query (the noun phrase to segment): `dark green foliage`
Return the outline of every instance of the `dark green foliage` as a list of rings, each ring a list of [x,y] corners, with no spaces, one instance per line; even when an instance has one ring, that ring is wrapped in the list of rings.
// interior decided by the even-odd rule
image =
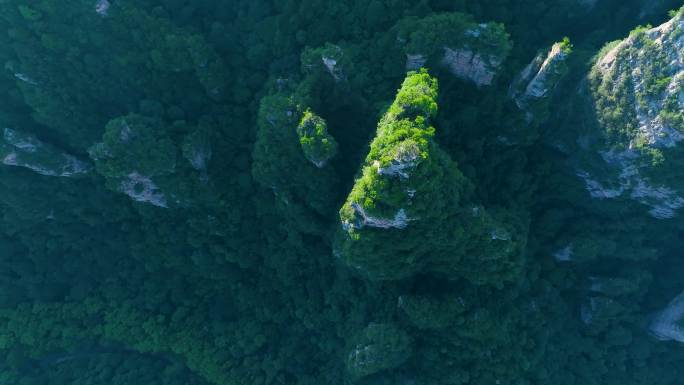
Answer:
[[[103,137],[103,142],[96,144],[89,149],[90,156],[95,160],[98,172],[108,178],[120,178],[128,175],[133,172],[138,172],[144,175],[153,176],[167,175],[174,172],[176,165],[176,159],[177,149],[164,130],[160,121],[135,115],[116,118],[107,123]]]
[[[640,28],[633,34],[649,57],[642,95],[633,95],[629,77],[590,75],[595,105],[575,94],[589,70],[587,63],[607,41],[623,38],[634,25],[663,22],[674,1],[599,1],[591,9],[577,0],[340,0],[230,0],[208,1],[150,0],[0,0],[0,130],[0,383],[15,385],[181,385],[399,385],[680,385],[684,350],[677,342],[659,341],[648,334],[651,322],[681,291],[681,219],[654,220],[637,202],[590,198],[575,168],[601,159],[598,153],[576,160],[581,144],[597,150],[603,139],[617,148],[633,142],[648,151],[626,102],[648,103],[664,95],[675,76]],[[573,40],[573,55],[552,71],[557,90],[529,107],[536,117],[531,122],[509,96],[509,84],[530,59],[566,35]],[[648,153],[638,165],[644,176],[674,187],[681,186],[682,150],[677,146]],[[446,49],[472,53],[466,64],[483,58],[487,75],[465,64],[472,76],[459,76],[445,60]],[[684,121],[677,96],[665,97],[659,119],[676,128]],[[424,55],[426,70],[407,74],[407,55]],[[371,227],[368,217],[385,220],[390,228]],[[601,140],[579,136],[598,127]],[[489,87],[475,87],[473,79],[492,81]]]
[[[335,156],[337,149],[337,143],[333,137],[327,132],[327,125],[324,119],[308,110],[304,112],[297,128],[297,132],[302,150],[307,159],[319,168],[324,166],[329,159]]]
[[[255,180],[265,187],[271,190],[285,211],[294,210],[293,218],[303,215],[307,215],[305,210],[313,210],[313,214],[325,215],[330,213],[335,196],[335,180],[333,172],[329,166],[320,168],[308,159],[315,151],[307,144],[303,146],[298,135],[298,124],[307,116],[289,95],[277,94],[263,98],[260,104],[257,123],[259,127],[253,155],[254,161],[252,170]],[[307,225],[317,227],[314,222]]]
[[[411,353],[411,342],[408,336],[394,325],[390,324],[385,324],[371,323],[354,339],[353,346],[347,355],[346,364],[347,369],[354,378],[358,378],[370,375],[381,371],[395,368],[407,360]]]
[[[444,47],[448,47],[454,50],[463,48],[474,51],[484,56],[491,56],[496,58],[496,62],[500,63],[507,57],[511,49],[511,44],[503,25],[495,23],[478,24],[471,15],[459,13],[450,13],[448,14],[440,14],[420,19],[405,19],[399,25],[399,40],[405,44],[404,51],[408,54],[420,54],[430,58],[436,55],[442,55]]]
[[[14,57],[5,64],[6,69],[20,79],[17,83],[36,120],[50,128],[52,137],[68,145],[83,148],[97,140],[109,119],[135,111],[139,101],[147,99],[171,104],[186,100],[181,108],[194,110],[202,97],[220,98],[227,77],[216,54],[201,36],[192,34],[175,26],[167,20],[150,15],[138,8],[124,4],[111,6],[106,17],[96,14],[94,4],[70,0],[59,4],[49,1],[39,1],[29,7],[18,7],[12,2],[2,2],[0,10],[9,31],[8,49],[14,51]]]
[[[359,177],[340,212],[342,229],[339,233],[335,252],[348,264],[374,279],[387,280],[403,279],[425,270],[468,279],[474,282],[496,284],[516,278],[522,258],[521,228],[515,228],[489,215],[484,208],[471,201],[472,185],[458,169],[456,165],[434,140],[435,129],[430,125],[437,113],[437,81],[424,71],[409,73],[394,101],[380,121],[377,132]]]

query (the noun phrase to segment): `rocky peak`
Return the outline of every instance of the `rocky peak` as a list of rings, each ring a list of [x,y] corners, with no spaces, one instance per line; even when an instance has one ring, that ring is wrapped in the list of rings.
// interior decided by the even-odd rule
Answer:
[[[446,68],[454,75],[462,79],[472,82],[478,86],[490,85],[510,50],[510,44],[507,33],[501,25],[494,23],[476,23],[469,15],[458,13],[436,15],[417,20],[412,19],[399,24],[399,34],[397,41],[404,46],[407,70],[416,70],[431,61]]]
[[[595,95],[600,103],[604,98],[604,92],[613,92],[618,96],[632,96],[636,101],[628,106],[608,105],[604,108],[609,112],[621,107],[629,107],[625,115],[631,117],[623,122],[599,115],[610,134],[621,134],[628,140],[629,148],[648,146],[653,147],[672,147],[683,138],[684,122],[681,118],[681,108],[684,104],[684,22],[680,14],[665,23],[652,29],[637,29],[626,39],[616,44],[605,52],[597,62],[590,77],[595,88]],[[618,127],[619,122],[627,127]]]
[[[529,63],[513,82],[509,90],[509,94],[515,101],[519,108],[528,113],[528,120],[531,120],[535,112],[534,109],[540,105],[543,99],[549,98],[550,94],[555,88],[567,71],[567,66],[566,61],[572,49],[571,43],[567,39],[563,41],[556,43],[547,51],[538,54],[531,63]]]
[[[9,128],[5,128],[2,133],[2,137],[0,141],[0,156],[3,165],[22,167],[27,168],[39,174],[48,176],[71,177],[87,174],[93,168],[87,163],[80,160],[74,156],[63,152],[52,146],[39,140],[32,135]]]
[[[335,82],[341,82],[346,80],[347,76],[345,67],[348,67],[348,61],[342,48],[333,44],[327,43],[323,46],[314,49],[308,48],[303,52],[301,58],[303,73],[315,73],[317,70],[322,69],[333,78]]]
[[[501,63],[497,57],[491,56],[487,57],[467,49],[452,49],[448,47],[444,47],[444,55],[442,60],[442,64],[449,69],[451,73],[460,78],[469,80],[479,86],[490,85],[492,82],[498,68]]]
[[[659,313],[654,317],[649,326],[650,332],[657,338],[664,341],[668,340],[672,340],[684,343],[684,292],[673,299],[664,310]]]
[[[303,115],[297,128],[297,132],[302,150],[306,158],[318,168],[324,167],[327,163],[337,152],[337,143],[333,137],[328,133],[327,124],[324,119],[307,109]]]
[[[514,261],[518,256],[519,229],[511,225],[506,214],[497,211],[497,219],[481,207],[463,202],[471,185],[458,169],[455,162],[434,141],[435,128],[430,125],[437,113],[437,81],[424,70],[419,72],[409,72],[394,101],[378,124],[377,133],[358,177],[340,212],[340,228],[334,247],[334,253],[350,266],[373,279],[394,280],[408,277],[422,270],[435,271],[451,275],[461,276],[474,282],[502,284],[505,275],[514,276],[518,270]],[[484,274],[473,273],[484,264],[488,265]],[[487,262],[495,261],[495,267]]]
[[[378,128],[378,136],[371,145],[371,152],[362,171],[364,175],[356,184],[379,184],[382,179],[389,189],[397,189],[402,193],[392,194],[392,198],[377,196],[378,203],[369,204],[369,196],[358,190],[359,195],[352,193],[341,213],[343,227],[349,232],[367,227],[404,229],[408,226],[410,208],[419,188],[420,181],[412,177],[421,163],[426,159],[430,150],[429,142],[433,131],[426,123],[436,112],[435,100],[437,89],[436,81],[423,72],[409,74],[395,101],[381,121]],[[423,98],[430,100],[426,106],[419,105]],[[387,209],[378,210],[379,206]]]
[[[585,159],[593,157],[593,162],[584,162],[576,174],[585,182],[587,189],[593,198],[602,199],[626,198],[639,202],[650,207],[650,215],[661,219],[674,217],[678,209],[684,207],[684,186],[677,177],[678,171],[674,165],[682,156],[681,142],[684,138],[684,24],[681,12],[667,22],[655,28],[637,28],[626,39],[609,44],[601,52],[589,76],[590,95],[594,106],[598,124],[597,132],[588,134],[596,138],[582,145]]]

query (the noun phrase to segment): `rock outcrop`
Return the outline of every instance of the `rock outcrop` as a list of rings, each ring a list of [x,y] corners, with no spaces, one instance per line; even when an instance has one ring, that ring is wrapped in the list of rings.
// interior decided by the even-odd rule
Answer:
[[[305,74],[310,74],[322,70],[328,74],[336,82],[342,82],[346,80],[349,63],[342,48],[333,44],[327,43],[323,46],[314,49],[308,48],[302,53],[301,62],[302,60],[302,69]]]
[[[145,203],[164,208],[173,207],[186,207],[201,193],[197,185],[198,181],[204,179],[207,163],[211,155],[208,139],[204,137],[201,130],[195,131],[186,137],[183,145],[182,154],[189,162],[181,161],[181,151],[166,133],[162,126],[163,122],[158,119],[131,114],[113,119],[107,124],[102,142],[90,146],[89,153],[95,164],[97,172],[105,178],[108,188],[127,195],[136,202]]]
[[[478,24],[468,15],[457,13],[437,15],[418,20],[412,19],[400,23],[399,28],[398,41],[402,44],[406,58],[406,70],[416,70],[430,62],[440,65],[448,69],[451,73],[460,78],[472,82],[478,86],[485,86],[491,84],[500,66],[508,55],[511,47],[507,34],[502,25],[494,23],[486,23]]]
[[[359,333],[352,349],[347,355],[346,362],[347,371],[355,378],[360,378],[368,376],[384,370],[395,368],[407,360],[411,353],[411,341],[408,335],[396,326],[392,324],[371,323]]]
[[[182,152],[183,156],[190,164],[194,170],[200,172],[200,177],[205,183],[208,179],[208,172],[209,163],[212,157],[213,153],[211,142],[211,128],[202,127],[187,135],[184,139],[182,147]]]
[[[335,147],[334,140],[327,132],[323,120],[310,111],[303,110],[293,95],[281,91],[261,98],[257,121],[258,127],[253,153],[252,175],[257,183],[273,192],[280,214],[294,226],[307,233],[322,233],[326,231],[318,215],[323,216],[334,215],[335,209],[336,190],[338,179],[332,166],[326,163],[334,153]]]
[[[110,6],[111,6],[110,2],[107,0],[98,0],[95,6],[95,10],[100,16],[104,17],[108,16]]]
[[[663,311],[655,315],[650,324],[649,327],[650,332],[657,338],[664,341],[672,340],[684,343],[684,292],[673,299]]]
[[[500,215],[494,216],[482,207],[467,203],[472,186],[449,157],[434,141],[434,128],[430,125],[437,112],[437,82],[423,69],[420,73],[409,72],[393,103],[379,122],[376,136],[354,186],[340,212],[340,228],[334,247],[334,253],[350,266],[374,280],[393,280],[405,278],[422,271],[436,271],[453,277],[464,277],[474,282],[499,284],[518,272],[520,238],[524,231]]]
[[[526,112],[528,121],[533,120],[535,116],[540,117],[547,115],[546,108],[552,92],[556,87],[562,78],[568,71],[567,59],[572,50],[572,46],[567,38],[566,40],[556,43],[546,52],[539,53],[535,58],[516,78],[510,86],[509,93],[520,109]]]
[[[333,137],[328,133],[327,124],[324,119],[309,110],[304,112],[297,128],[297,132],[302,150],[306,158],[318,168],[324,167],[328,161],[337,154],[337,143]]]
[[[442,64],[448,68],[452,74],[460,78],[467,79],[479,86],[490,85],[494,78],[496,71],[501,63],[498,58],[493,56],[485,57],[468,49],[460,49],[454,50],[445,46]]]
[[[4,128],[0,142],[0,157],[3,165],[22,167],[27,168],[41,175],[61,177],[73,177],[87,174],[93,167],[86,162],[81,160],[74,156],[63,152],[52,146],[39,140],[32,135],[28,134],[9,128]]]
[[[651,215],[661,219],[674,217],[677,211],[684,206],[684,187],[677,164],[684,158],[681,142],[684,137],[684,21],[680,12],[667,23],[652,29],[640,28],[632,32],[626,40],[612,43],[601,51],[589,77],[589,87],[598,127],[597,132],[587,133],[579,143],[584,159],[579,162],[577,174],[584,182],[591,196],[598,199],[630,199],[648,206]]]

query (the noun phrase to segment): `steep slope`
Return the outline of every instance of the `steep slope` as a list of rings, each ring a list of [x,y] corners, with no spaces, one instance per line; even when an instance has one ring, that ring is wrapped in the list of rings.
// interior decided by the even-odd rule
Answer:
[[[491,214],[472,199],[472,184],[463,175],[456,165],[434,140],[435,129],[431,124],[437,112],[437,81],[424,70],[420,72],[409,72],[393,103],[379,122],[376,136],[354,186],[340,212],[341,227],[335,251],[347,264],[361,271],[372,279],[391,280],[406,278],[421,271],[430,270],[451,276],[465,278],[477,283],[500,284],[515,277],[519,271],[525,236],[520,224],[504,212]]]
[[[526,112],[527,121],[530,122],[534,119],[542,122],[548,114],[548,105],[553,92],[556,87],[568,70],[567,60],[572,51],[571,42],[567,39],[554,44],[548,51],[539,53],[523,70],[514,80],[509,89],[509,94],[519,108]]]
[[[503,25],[495,23],[476,23],[470,15],[458,13],[447,13],[419,19],[411,18],[400,22],[397,40],[403,47],[406,57],[406,69],[411,70],[416,70],[427,64],[432,65],[437,64],[446,68],[455,76],[480,86],[486,86],[491,84],[511,49],[511,43]]]
[[[684,139],[684,115],[681,110],[684,105],[684,21],[680,11],[668,22],[655,28],[637,28],[624,40],[610,44],[602,50],[589,76],[589,91],[597,123],[596,127],[585,132],[578,141],[582,151],[577,174],[583,180],[591,196],[598,199],[622,199],[633,200],[648,206],[651,215],[661,219],[674,217],[678,209],[684,206],[684,187],[678,171],[684,156],[680,142]]]

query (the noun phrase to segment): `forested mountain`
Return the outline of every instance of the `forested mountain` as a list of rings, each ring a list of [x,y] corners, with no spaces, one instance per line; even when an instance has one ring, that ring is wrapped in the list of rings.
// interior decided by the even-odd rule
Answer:
[[[681,169],[684,157],[684,7],[675,0],[35,0],[0,0],[0,57],[2,61],[0,117],[0,385],[192,384],[203,385],[684,385],[684,241],[684,188]]]

